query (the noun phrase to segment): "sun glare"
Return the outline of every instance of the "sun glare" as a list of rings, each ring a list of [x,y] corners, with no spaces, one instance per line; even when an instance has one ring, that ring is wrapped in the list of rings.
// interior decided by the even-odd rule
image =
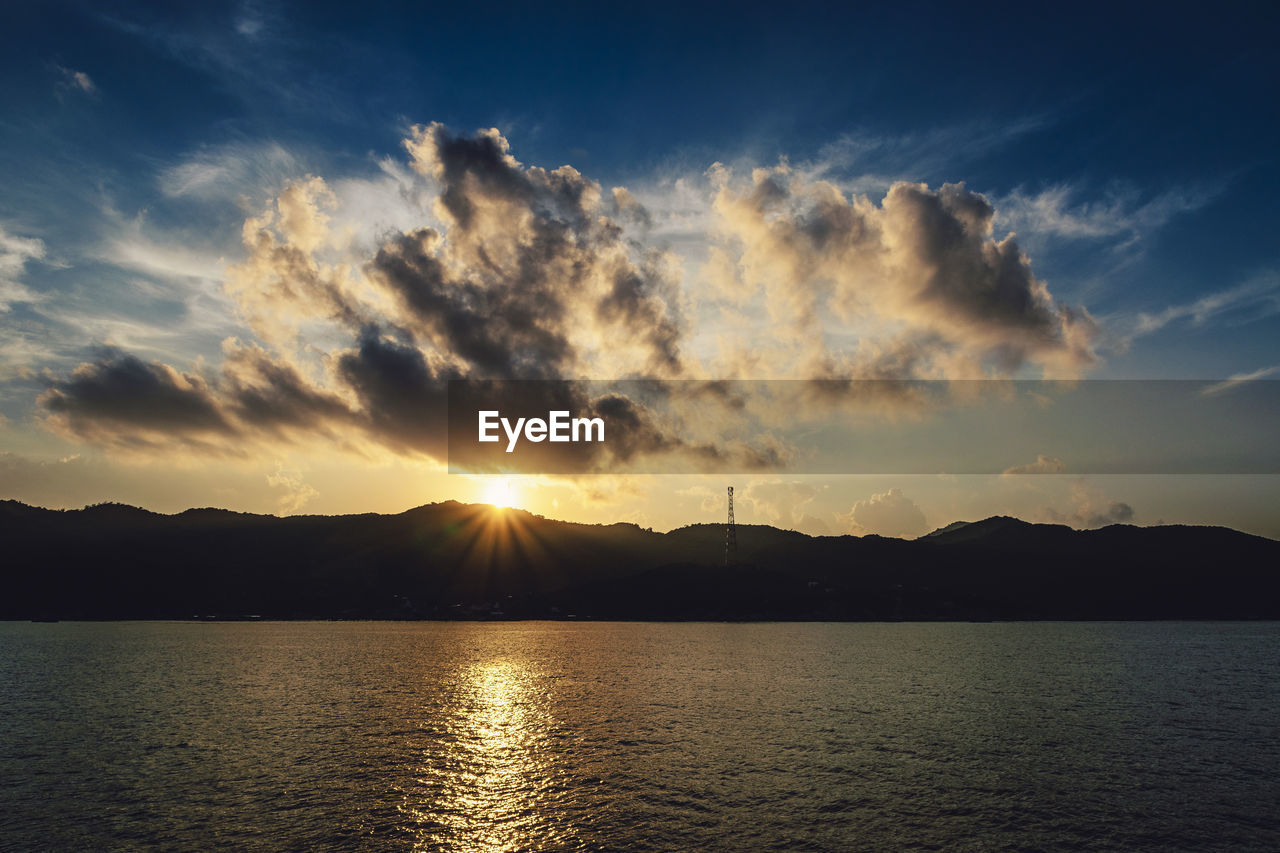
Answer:
[[[491,504],[497,508],[506,508],[511,506],[514,498],[513,484],[509,478],[495,477],[485,484],[483,495],[483,502]]]

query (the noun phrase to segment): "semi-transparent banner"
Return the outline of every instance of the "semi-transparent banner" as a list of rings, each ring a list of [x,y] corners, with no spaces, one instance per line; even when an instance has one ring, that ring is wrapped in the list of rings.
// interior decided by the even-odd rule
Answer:
[[[448,383],[448,461],[450,473],[641,474],[782,472],[820,474],[1280,474],[1280,381],[1119,380],[1055,381],[1015,380],[738,380],[716,381],[688,380],[461,380]]]

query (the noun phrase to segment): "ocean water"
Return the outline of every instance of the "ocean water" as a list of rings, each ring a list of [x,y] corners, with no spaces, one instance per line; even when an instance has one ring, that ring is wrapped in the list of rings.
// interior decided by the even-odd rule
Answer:
[[[1280,627],[1277,623],[676,624],[672,623],[0,623],[0,849],[287,849],[478,851],[639,850],[1280,850]]]

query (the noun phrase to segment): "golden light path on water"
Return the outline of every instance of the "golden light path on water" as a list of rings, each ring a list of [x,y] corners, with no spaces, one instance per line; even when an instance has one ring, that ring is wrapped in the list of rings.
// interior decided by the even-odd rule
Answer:
[[[549,775],[540,764],[544,759],[540,742],[545,730],[536,695],[536,676],[524,661],[500,658],[470,665],[459,672],[450,715],[449,732],[442,732],[422,769],[424,776],[418,780],[423,791],[436,793],[430,802],[406,803],[405,811],[411,820],[418,850],[439,850],[443,838],[450,849],[482,852],[527,849],[530,843],[547,843],[549,827],[540,819],[539,790]]]
[[[0,850],[189,849],[584,853],[588,851],[847,850],[1277,850],[1275,706],[1280,705],[1280,630],[1275,623],[510,623],[0,623],[0,690],[13,721],[0,745]]]

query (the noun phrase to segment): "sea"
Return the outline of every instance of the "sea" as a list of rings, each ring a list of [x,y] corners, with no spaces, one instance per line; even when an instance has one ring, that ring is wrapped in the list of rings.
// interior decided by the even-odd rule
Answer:
[[[1280,623],[904,623],[244,622],[23,623],[0,623],[0,850],[350,850],[495,851],[1280,850]]]

